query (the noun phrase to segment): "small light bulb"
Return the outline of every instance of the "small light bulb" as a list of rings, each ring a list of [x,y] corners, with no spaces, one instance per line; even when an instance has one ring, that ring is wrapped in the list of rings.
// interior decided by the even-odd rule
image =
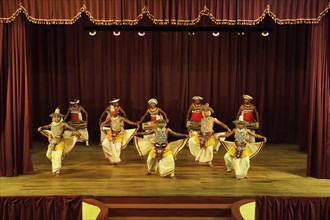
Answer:
[[[212,35],[216,37],[220,35],[220,33],[218,32],[213,32]]]
[[[144,32],[138,32],[138,35],[142,37],[145,36],[146,33]]]
[[[269,32],[268,31],[264,31],[260,34],[263,34],[261,35],[265,37],[269,36]]]
[[[121,32],[119,31],[113,31],[113,35],[116,36],[120,36]]]
[[[89,35],[91,36],[95,36],[96,35],[96,31],[89,31]]]

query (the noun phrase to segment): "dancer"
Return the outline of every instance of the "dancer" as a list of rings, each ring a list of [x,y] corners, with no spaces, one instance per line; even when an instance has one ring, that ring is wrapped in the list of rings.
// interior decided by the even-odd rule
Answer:
[[[201,121],[201,128],[198,134],[194,135],[194,136],[189,138],[189,142],[188,143],[191,154],[195,157],[195,161],[201,164],[207,164],[211,167],[213,167],[212,161],[213,159],[214,148],[218,148],[216,147],[220,145],[220,143],[216,141],[219,134],[214,134],[213,128],[215,123],[221,126],[227,130],[227,132],[232,132],[227,125],[215,118],[211,116],[211,110],[207,102],[203,107],[203,117]]]
[[[148,139],[134,137],[134,142],[140,156],[148,155],[147,164],[148,171],[147,175],[150,175],[158,171],[159,175],[162,177],[170,176],[168,177],[174,178],[175,163],[174,160],[176,156],[185,145],[189,139],[186,138],[175,141],[168,143],[168,134],[170,134],[179,137],[188,137],[188,134],[183,134],[172,131],[171,129],[166,127],[166,121],[163,119],[158,119],[156,122],[156,128],[145,132],[139,132],[140,135],[155,133],[155,143],[151,143]]]
[[[121,116],[119,116],[118,109],[117,110],[111,105],[110,112],[110,116],[108,119],[101,123],[100,128],[101,132],[105,133],[106,138],[103,139],[102,145],[105,156],[111,164],[116,165],[121,162],[120,156],[122,150],[126,148],[127,145],[134,135],[139,127],[139,125]],[[131,125],[137,126],[137,129],[124,129],[124,124],[125,122]],[[104,126],[110,123],[110,128]]]
[[[67,120],[70,113],[70,120],[66,123],[70,126],[78,130],[81,135],[79,139],[76,141],[81,142],[86,142],[86,146],[89,146],[89,136],[87,127],[88,123],[88,114],[86,110],[80,105],[79,106],[80,100],[76,99],[70,101],[70,106],[64,118],[64,121],[68,121]]]
[[[109,100],[109,105],[104,111],[101,115],[99,121],[99,125],[101,125],[102,121],[103,121],[107,120],[110,116],[110,109],[112,105],[116,111],[118,111],[119,114],[125,118],[127,118],[126,112],[123,109],[120,105],[119,103],[120,99],[118,98],[113,98],[110,102]],[[104,133],[102,132],[101,131],[100,140],[101,144],[105,137]],[[108,127],[111,125],[109,124],[105,125],[104,126]],[[104,118],[105,116],[105,120]]]
[[[253,97],[249,95],[244,94],[243,97],[243,104],[241,105],[237,114],[236,120],[238,120],[240,116],[242,117],[244,121],[248,122],[246,126],[247,129],[251,129],[250,130],[253,134],[259,127],[259,115],[255,106],[251,102],[253,99]],[[254,136],[250,135],[249,138],[251,143],[254,142],[255,142],[255,140]]]
[[[200,123],[202,119],[202,109],[203,105],[201,101],[203,100],[203,98],[199,96],[195,96],[191,99],[193,99],[193,103],[190,106],[187,113],[186,120],[186,126],[190,134],[192,137],[193,131],[197,131],[200,130]]]
[[[68,154],[72,149],[77,141],[77,137],[80,137],[80,133],[75,129],[67,124],[63,120],[64,115],[60,113],[60,109],[56,108],[55,112],[49,115],[52,117],[52,121],[49,125],[45,125],[38,128],[38,132],[39,132],[44,136],[48,138],[49,142],[48,148],[46,156],[52,163],[52,171],[55,176],[59,176],[62,166],[62,161]],[[64,136],[64,129],[68,129],[72,131],[75,136]]]
[[[267,142],[267,138],[261,135],[253,133],[246,128],[247,122],[242,119],[244,118],[240,116],[239,119],[232,122],[237,126],[231,132],[220,136],[221,137],[228,137],[234,135],[235,139],[235,142],[224,141],[220,141],[222,146],[226,149],[227,152],[224,157],[225,163],[227,170],[227,174],[233,170],[235,171],[236,179],[240,179],[247,178],[248,172],[250,165],[250,159],[256,156],[261,149],[263,144]],[[259,139],[263,139],[263,142],[249,143],[249,135]]]
[[[139,122],[139,123],[143,122],[143,121],[148,114],[150,115],[150,120],[151,122],[155,122],[156,120],[156,116],[160,116],[165,119],[168,124],[169,120],[166,113],[160,108],[156,105],[158,105],[158,101],[154,98],[151,98],[148,102],[149,106],[145,113],[141,118]]]
[[[166,113],[160,108],[157,106],[158,102],[155,98],[153,98],[148,101],[149,106],[145,113],[141,118],[138,123],[141,124],[147,115],[151,116],[150,117],[150,121],[143,123],[142,124],[142,129],[146,131],[149,130],[151,130],[157,127],[156,123],[154,122],[158,119],[165,119],[165,120],[168,124],[169,120]],[[144,138],[148,139],[152,142],[154,142],[154,134],[148,134],[150,135],[145,135]]]

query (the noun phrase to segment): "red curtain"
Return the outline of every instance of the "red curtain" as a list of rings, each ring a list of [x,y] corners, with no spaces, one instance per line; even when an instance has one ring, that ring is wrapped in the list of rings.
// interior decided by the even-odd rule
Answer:
[[[1,143],[0,165],[0,176],[15,176],[21,174],[26,174],[32,172],[33,170],[30,154],[31,138],[31,130],[29,92],[27,62],[25,26],[25,20],[23,17],[19,17],[13,22],[6,25],[0,24],[0,41],[1,57],[0,61],[1,71],[1,136],[0,145]]]
[[[330,39],[329,28],[330,24],[328,15],[320,24],[311,26],[311,40],[309,41],[310,45],[310,58],[307,67],[310,72],[308,80],[309,82],[309,94],[306,96],[309,97],[307,108],[308,110],[308,128],[306,145],[308,146],[308,175],[320,178],[330,178]]]
[[[328,219],[330,219],[330,197],[277,197],[266,196],[262,197],[256,197],[256,211],[255,218],[258,220],[265,220],[263,219],[272,220],[282,219],[291,220]]]
[[[22,219],[45,220],[78,220],[82,219],[82,196],[34,196],[32,197],[0,197],[0,219],[4,220],[13,219]]]

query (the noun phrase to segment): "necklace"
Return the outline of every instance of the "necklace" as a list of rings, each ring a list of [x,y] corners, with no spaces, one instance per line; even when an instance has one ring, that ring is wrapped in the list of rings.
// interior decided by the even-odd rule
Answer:
[[[157,112],[158,111],[158,107],[156,107],[152,109],[150,108],[148,109],[151,114],[153,114]]]

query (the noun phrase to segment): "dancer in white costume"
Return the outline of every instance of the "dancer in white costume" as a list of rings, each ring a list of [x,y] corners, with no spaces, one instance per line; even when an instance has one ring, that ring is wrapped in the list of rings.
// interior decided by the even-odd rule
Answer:
[[[120,99],[118,98],[113,98],[110,102],[109,100],[109,105],[104,111],[101,115],[99,121],[99,125],[101,125],[101,123],[109,118],[111,114],[110,113],[111,110],[109,109],[114,108],[117,112],[118,110],[119,115],[125,117],[123,118],[127,118],[126,112],[123,109],[120,105],[119,103]],[[103,140],[104,140],[105,136],[103,132],[100,132],[100,141],[101,145]],[[106,127],[109,127],[110,125],[111,124],[107,124]],[[103,120],[104,116],[106,118]]]
[[[118,115],[118,110],[111,106],[110,112],[111,114],[108,119],[101,123],[100,128],[101,132],[104,132],[105,136],[106,136],[102,143],[103,151],[106,157],[110,163],[116,165],[122,161],[120,157],[122,149],[125,149],[130,140],[131,140],[139,127],[139,125],[123,117]],[[137,129],[124,129],[124,124],[125,122],[131,125],[137,126]],[[110,123],[110,128],[104,126]]]
[[[225,163],[227,170],[227,174],[233,170],[235,171],[236,179],[240,179],[247,178],[248,172],[250,165],[250,159],[256,156],[263,146],[267,141],[266,137],[256,134],[250,131],[246,128],[247,122],[243,120],[243,118],[239,116],[239,120],[235,120],[233,123],[237,126],[235,127],[232,132],[219,136],[222,137],[228,137],[234,135],[235,139],[235,142],[224,141],[220,141],[222,146],[224,147],[227,152],[224,157]],[[256,138],[263,139],[263,142],[259,142],[251,143],[249,142],[250,140],[249,136],[252,136]]]
[[[88,114],[86,110],[80,105],[79,106],[80,100],[76,99],[70,101],[70,106],[64,118],[64,122],[68,120],[70,114],[70,120],[66,123],[70,126],[74,128],[81,134],[80,138],[76,141],[81,142],[86,142],[86,146],[89,146],[89,135],[87,127],[88,123]]]
[[[63,121],[63,117],[64,115],[60,113],[60,109],[58,108],[49,116],[52,117],[52,121],[49,125],[45,125],[38,128],[38,132],[40,132],[44,136],[48,138],[49,142],[48,149],[46,153],[47,158],[52,161],[52,171],[55,176],[59,176],[62,166],[62,161],[69,153],[73,148],[76,142],[78,136],[80,139],[80,133],[75,129]],[[64,136],[64,129],[70,129],[75,136]]]
[[[155,134],[155,143],[150,142],[149,140],[144,138],[134,137],[134,142],[140,156],[148,155],[147,164],[148,171],[147,175],[150,175],[158,171],[159,175],[162,177],[171,176],[169,177],[174,178],[175,164],[174,159],[175,161],[176,156],[180,151],[186,144],[189,138],[181,139],[168,143],[168,134],[180,137],[188,137],[188,134],[183,134],[172,131],[170,128],[166,128],[166,122],[163,118],[156,121],[157,128],[153,129],[146,132],[137,133],[141,135],[148,134]]]
[[[217,140],[219,135],[224,133],[214,134],[213,126],[214,128],[214,123],[218,124],[227,130],[227,132],[232,132],[227,125],[215,118],[211,116],[211,110],[207,102],[203,107],[203,117],[201,121],[201,128],[199,133],[189,138],[189,147],[191,154],[195,157],[195,161],[201,164],[207,164],[211,167],[213,167],[212,163],[214,150],[216,148],[221,144]]]

